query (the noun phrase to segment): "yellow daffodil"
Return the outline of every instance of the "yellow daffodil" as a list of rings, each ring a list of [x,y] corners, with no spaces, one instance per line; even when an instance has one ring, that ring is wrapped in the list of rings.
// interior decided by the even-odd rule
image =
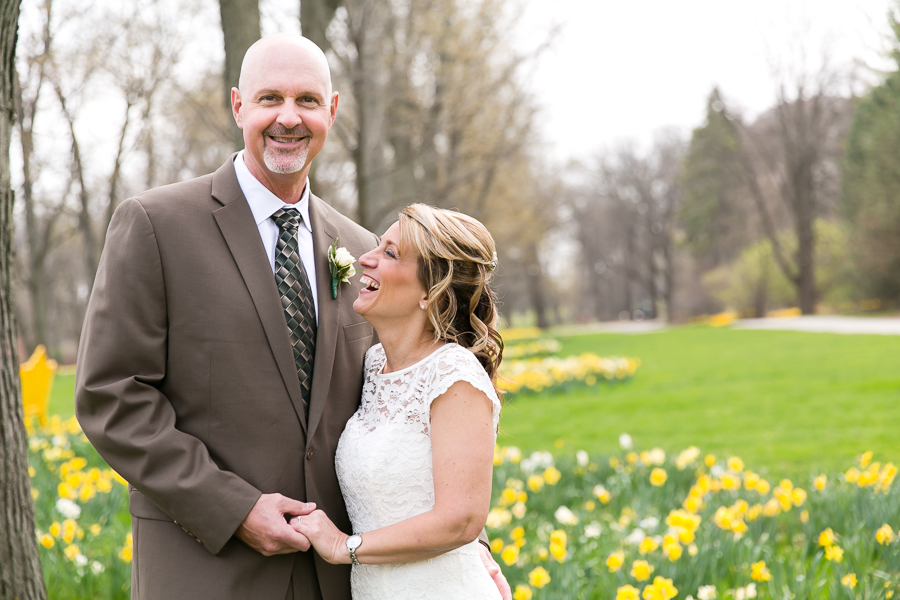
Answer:
[[[825,548],[825,558],[830,561],[837,562],[842,562],[844,552],[842,548],[836,545],[832,545]]]
[[[800,519],[801,523],[806,524],[809,522],[809,511],[807,510],[802,510],[800,514]]]
[[[665,557],[672,562],[675,562],[682,556],[683,550],[682,546],[678,542],[668,545],[664,545],[663,552]]]
[[[835,543],[836,537],[832,529],[828,528],[821,532],[818,541],[818,545],[825,547],[830,547]]]
[[[766,581],[771,580],[772,576],[769,570],[767,569],[765,561],[759,561],[751,564],[751,578],[755,581]]]
[[[494,553],[500,553],[504,546],[503,540],[498,538],[493,538],[490,543],[491,551]]]
[[[886,545],[891,543],[895,540],[895,535],[893,529],[887,524],[883,524],[876,532],[876,538],[877,542],[881,545]]]
[[[620,570],[624,563],[624,552],[621,550],[617,550],[609,555],[606,561],[606,565],[611,573]]]
[[[728,458],[726,462],[727,468],[736,473],[741,473],[744,469],[744,463],[739,457],[733,456]]]
[[[64,554],[67,559],[71,561],[75,561],[77,557],[81,554],[80,550],[77,545],[71,544],[64,549]]]
[[[860,457],[859,463],[862,468],[866,468],[870,463],[873,457],[873,451],[865,451]]]
[[[585,502],[584,506],[585,510],[589,512],[594,510],[596,505],[595,505],[594,501],[590,500],[589,500]]]
[[[716,459],[715,455],[711,454],[707,454],[704,458],[704,464],[709,468],[710,468],[716,464]]]
[[[549,485],[556,485],[559,481],[561,477],[561,472],[553,466],[549,466],[543,473],[543,478],[545,482]]]
[[[515,544],[510,544],[503,548],[501,554],[501,558],[504,563],[508,566],[515,564],[518,560],[519,556],[519,546]]]
[[[755,489],[760,480],[760,476],[753,472],[748,470],[744,474],[744,489],[751,491]]]
[[[676,597],[678,590],[674,587],[671,579],[656,576],[652,584],[644,587],[642,598],[645,600],[670,600]]]
[[[515,591],[513,593],[513,600],[531,600],[533,595],[532,589],[528,585],[516,585]]]
[[[632,586],[630,585],[625,585],[617,589],[615,600],[640,600],[640,591]]]
[[[659,487],[664,485],[668,477],[667,473],[664,469],[656,467],[652,470],[650,476],[649,480],[652,486]]]
[[[632,565],[632,568],[630,574],[638,581],[643,581],[647,580],[655,569],[647,561],[641,560],[635,560]]]
[[[657,541],[651,536],[648,536],[643,538],[639,545],[639,554],[644,555],[650,553],[656,550],[659,545]]]
[[[543,488],[544,484],[544,479],[537,475],[532,475],[528,477],[526,485],[532,492],[537,493]]]
[[[740,477],[737,476],[730,473],[723,473],[720,478],[722,489],[729,491],[735,491],[739,489],[741,484]]]
[[[547,585],[551,580],[549,573],[542,566],[538,566],[528,574],[529,582],[531,586],[540,589]]]
[[[850,573],[841,578],[841,583],[846,587],[852,589],[856,586],[857,582],[857,577],[855,573]]]
[[[814,478],[813,482],[814,488],[818,491],[824,491],[827,485],[827,476],[823,474]]]
[[[40,542],[42,546],[48,549],[52,548],[56,544],[53,536],[49,534],[42,534],[40,537]]]
[[[612,497],[611,493],[603,486],[598,484],[592,490],[593,495],[603,504],[608,504]]]

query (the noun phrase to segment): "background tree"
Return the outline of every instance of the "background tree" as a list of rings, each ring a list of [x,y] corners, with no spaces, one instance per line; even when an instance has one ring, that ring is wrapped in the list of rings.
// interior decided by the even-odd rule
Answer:
[[[754,239],[756,231],[747,225],[753,223],[751,207],[747,205],[740,141],[734,126],[730,122],[733,117],[727,111],[719,89],[714,88],[707,101],[705,124],[693,130],[683,165],[682,183],[684,191],[684,202],[679,213],[679,219],[684,229],[686,246],[699,261],[699,267],[704,270],[724,264],[733,259],[742,247]]]
[[[684,152],[684,142],[674,132],[660,132],[648,152],[642,152],[632,143],[626,144],[614,151],[600,156],[590,171],[582,192],[574,197],[572,208],[587,284],[595,301],[595,315],[609,319],[613,313],[640,311],[644,317],[657,318],[661,303],[669,320],[676,319],[675,298],[677,274],[675,238],[678,230],[677,215],[681,205],[681,168]]]
[[[247,49],[261,37],[259,0],[219,0],[221,22],[224,41],[225,61],[222,81],[223,87],[224,104],[230,114],[231,111],[231,89],[238,86],[241,64]],[[229,127],[234,151],[244,147],[241,130],[232,122]]]
[[[0,489],[0,581],[0,596],[4,599],[42,599],[46,597],[38,554],[26,450],[27,446],[19,384],[16,342],[16,328],[12,304],[12,212],[14,197],[10,179],[9,149],[15,120],[15,55],[19,9],[19,0],[3,0],[0,4],[0,347],[2,351],[0,369]]]
[[[838,166],[852,108],[852,101],[837,94],[837,74],[826,65],[813,75],[801,69],[779,84],[775,106],[748,127],[743,127],[740,118],[727,121],[739,128],[746,185],[757,212],[763,230],[772,245],[775,262],[796,290],[798,304],[803,314],[814,314],[818,298],[815,271],[815,219],[829,215],[836,203]],[[786,253],[778,237],[782,220],[779,215],[787,215],[795,242],[792,257]]]
[[[889,299],[900,303],[900,164],[897,151],[900,146],[900,69],[887,74],[882,83],[871,90],[868,95],[859,101],[847,141],[842,184],[842,213],[848,221],[852,241],[849,246],[857,272],[856,280],[862,294],[870,298]],[[900,25],[895,11],[888,16],[896,39],[891,55],[900,67]]]

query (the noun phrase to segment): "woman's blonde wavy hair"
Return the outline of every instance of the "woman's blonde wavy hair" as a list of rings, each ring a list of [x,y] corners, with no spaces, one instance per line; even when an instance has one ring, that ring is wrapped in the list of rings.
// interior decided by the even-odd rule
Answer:
[[[496,265],[495,241],[481,222],[462,213],[433,207],[423,204],[412,204],[401,211],[399,216],[400,244],[413,248],[418,256],[418,277],[427,293],[427,313],[437,339],[456,343],[472,351],[486,370],[499,397],[502,393],[497,387],[498,370],[502,359],[503,343],[497,329],[499,318],[496,297],[489,285]]]

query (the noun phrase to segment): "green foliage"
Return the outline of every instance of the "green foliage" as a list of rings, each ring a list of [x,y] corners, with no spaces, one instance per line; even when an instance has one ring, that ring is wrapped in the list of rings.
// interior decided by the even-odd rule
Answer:
[[[517,398],[504,408],[500,425],[499,444],[517,446],[528,452],[552,448],[555,441],[562,437],[569,448],[582,448],[592,453],[613,452],[620,434],[628,431],[639,443],[656,443],[672,453],[695,443],[716,454],[738,454],[753,464],[765,465],[777,473],[805,477],[813,470],[841,469],[848,457],[870,449],[887,460],[900,461],[895,433],[900,427],[900,377],[896,357],[900,355],[900,336],[875,336],[732,330],[725,328],[685,327],[647,335],[582,335],[563,338],[563,355],[584,353],[641,357],[641,368],[627,385]]]
[[[900,71],[894,71],[885,78],[884,82],[859,101],[848,136],[842,175],[842,204],[843,212],[851,226],[851,254],[858,272],[858,283],[867,294],[881,298],[900,298],[900,161],[897,156],[900,145]],[[893,56],[900,66],[900,26],[893,17],[891,23],[897,40]]]
[[[734,127],[730,122],[718,90],[714,89],[708,100],[706,123],[693,131],[683,171],[684,201],[679,215],[685,230],[687,245],[699,256],[708,256],[714,265],[726,260],[733,254],[735,246],[732,238],[744,225],[735,196],[736,190],[740,188],[742,180],[742,166],[740,160],[740,143]]]
[[[706,274],[703,280],[705,286],[716,298],[730,309],[747,316],[763,317],[768,309],[795,306],[797,301],[796,287],[787,279],[775,260],[771,242],[766,238],[743,248],[734,260]],[[846,256],[847,234],[839,223],[820,219],[815,222],[816,248],[816,285],[822,301],[829,305],[838,306],[856,298],[849,263]],[[791,232],[783,232],[779,237],[779,243],[786,253],[791,254],[796,251],[796,238]]]

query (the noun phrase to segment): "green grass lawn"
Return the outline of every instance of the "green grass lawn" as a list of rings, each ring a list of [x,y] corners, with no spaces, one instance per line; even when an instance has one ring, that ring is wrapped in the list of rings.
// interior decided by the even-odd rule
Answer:
[[[65,375],[56,375],[53,382],[48,408],[48,413],[58,415],[64,418],[68,418],[74,415],[74,399],[75,377],[74,373]]]
[[[553,449],[555,441],[562,438],[568,451],[611,452],[618,449],[618,435],[627,431],[641,448],[660,446],[672,453],[694,444],[707,453],[740,455],[750,468],[799,477],[820,470],[845,470],[862,451],[873,450],[877,460],[900,462],[900,336],[842,335],[682,327],[659,333],[636,335],[595,334],[562,338],[564,354],[587,352],[638,357],[643,362],[634,379],[626,383],[555,395],[521,396],[504,407],[499,444],[518,446],[524,450]]]
[[[839,335],[682,327],[659,333],[636,335],[594,334],[562,338],[564,354],[587,352],[638,357],[643,363],[632,381],[610,387],[606,385],[576,392],[518,397],[504,407],[499,444],[518,446],[526,451],[545,449],[556,450],[555,441],[565,440],[563,451],[611,452],[618,449],[618,435],[628,431],[641,449],[659,446],[672,453],[694,444],[706,452],[741,455],[749,468],[800,477],[819,470],[845,470],[862,451],[874,450],[876,460],[900,462],[900,336]],[[66,417],[73,415],[74,376],[59,376],[54,382],[49,412]]]

